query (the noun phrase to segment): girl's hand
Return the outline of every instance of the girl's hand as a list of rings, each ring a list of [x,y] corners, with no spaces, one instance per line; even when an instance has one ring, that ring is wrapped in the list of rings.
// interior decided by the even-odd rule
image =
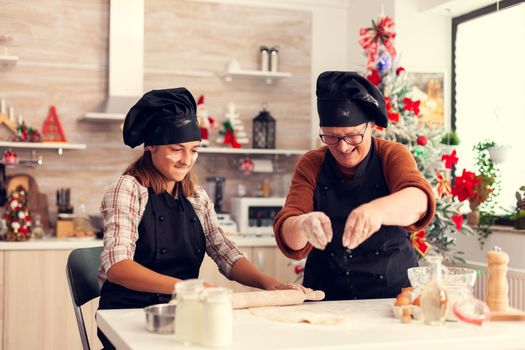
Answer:
[[[283,283],[276,281],[275,282],[275,283],[270,285],[265,288],[267,290],[285,290],[290,289],[295,290],[299,290],[306,294],[312,292],[312,289],[304,287],[303,285],[296,283]]]

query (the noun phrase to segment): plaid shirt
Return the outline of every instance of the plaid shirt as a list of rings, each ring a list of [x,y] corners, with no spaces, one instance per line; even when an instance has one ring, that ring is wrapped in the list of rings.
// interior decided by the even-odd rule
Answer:
[[[101,264],[98,275],[100,286],[107,278],[107,272],[111,266],[122,260],[129,259],[133,260],[137,241],[139,236],[138,227],[144,213],[148,198],[148,189],[140,185],[134,177],[127,175],[123,175],[105,193],[101,206],[101,211],[104,221],[104,249],[100,258]],[[229,278],[231,269],[234,263],[243,256],[235,244],[225,236],[223,230],[219,227],[213,203],[202,187],[198,186],[194,194],[187,198],[192,205],[198,217],[203,228],[206,242],[206,253],[214,260],[222,274]]]

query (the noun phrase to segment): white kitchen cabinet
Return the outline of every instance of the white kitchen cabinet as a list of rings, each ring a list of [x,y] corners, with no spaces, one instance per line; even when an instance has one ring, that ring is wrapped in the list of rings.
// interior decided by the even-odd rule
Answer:
[[[24,349],[82,349],[81,343],[65,273],[69,250],[19,250],[2,252],[4,268],[0,270],[4,272],[3,301],[3,349],[7,350]],[[91,345],[94,349],[102,347],[96,337],[96,328],[94,316],[98,305],[98,299],[83,306],[84,317]]]

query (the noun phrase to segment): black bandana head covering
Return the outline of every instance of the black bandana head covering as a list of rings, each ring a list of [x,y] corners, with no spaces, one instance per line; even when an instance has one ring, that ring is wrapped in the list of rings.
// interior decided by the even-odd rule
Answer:
[[[317,97],[317,104],[321,127],[337,127],[354,126],[368,122],[373,121],[380,127],[387,127],[388,123],[384,98],[379,90],[369,81],[363,76],[356,72],[348,72],[328,71],[323,73],[318,77],[316,93]]]
[[[200,130],[196,116],[196,104],[194,99],[190,92],[184,87],[171,89],[153,90],[145,94],[130,110],[125,119],[123,131],[123,135],[124,143],[132,148],[144,143],[145,146],[175,144],[201,140]]]

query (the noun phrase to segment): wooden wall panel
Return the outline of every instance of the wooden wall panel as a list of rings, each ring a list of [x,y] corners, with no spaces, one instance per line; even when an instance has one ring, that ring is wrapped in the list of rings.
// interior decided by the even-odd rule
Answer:
[[[197,98],[204,93],[210,114],[219,122],[223,120],[227,102],[234,102],[251,138],[251,121],[265,101],[277,120],[278,148],[308,148],[310,132],[311,16],[309,12],[181,0],[146,0],[145,5],[145,90],[179,86],[187,86]],[[107,65],[109,0],[90,1],[42,0],[36,5],[31,0],[20,0],[13,2],[4,2],[0,16],[3,32],[12,36],[11,53],[21,58],[16,67],[0,69],[0,95],[31,125],[41,129],[50,104],[56,105],[68,141],[87,144],[87,151],[67,151],[59,158],[54,151],[39,151],[44,157],[44,165],[38,168],[8,168],[8,174],[27,173],[36,178],[42,192],[48,195],[52,220],[56,211],[54,192],[59,187],[72,187],[73,205],[81,196],[86,198],[89,213],[97,213],[103,193],[138,153],[124,146],[118,124],[94,124],[77,120],[85,113],[95,111],[107,95]],[[247,185],[249,194],[253,192],[267,176],[281,195],[281,176],[292,171],[296,157],[278,161],[283,165],[275,174],[242,175],[236,168],[240,157],[202,155],[195,170],[200,180],[211,174],[227,176],[225,208],[229,197],[235,193],[237,184],[241,182]],[[246,69],[257,69],[259,45],[280,45],[280,70],[291,72],[294,77],[269,85],[258,79],[238,79],[227,84],[221,77],[227,62],[236,57]],[[31,151],[16,150],[22,158],[31,157]],[[0,126],[0,137],[8,135]],[[217,135],[216,129],[212,134],[212,145]]]

